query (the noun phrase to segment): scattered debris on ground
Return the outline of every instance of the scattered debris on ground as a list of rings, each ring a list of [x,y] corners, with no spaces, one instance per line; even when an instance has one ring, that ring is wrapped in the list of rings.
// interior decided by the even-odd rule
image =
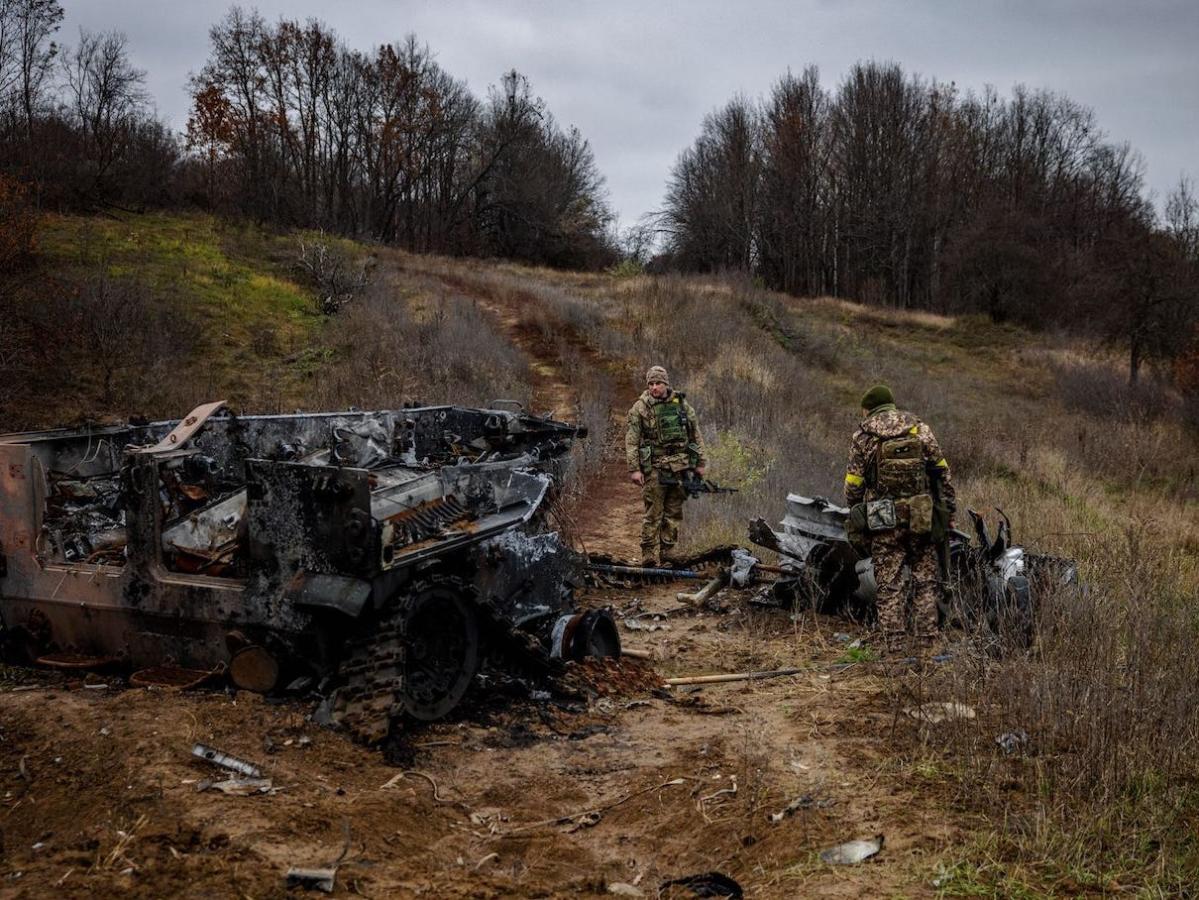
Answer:
[[[671,879],[663,882],[659,885],[660,896],[665,897],[679,896],[683,892],[690,896],[704,898],[723,897],[735,900],[743,897],[743,891],[739,883],[723,873],[713,871]]]
[[[975,710],[970,706],[954,701],[947,702],[928,702],[916,707],[909,707],[904,709],[905,714],[919,721],[929,724],[937,724],[948,721],[967,719],[973,719],[977,716]]]
[[[832,865],[852,865],[860,863],[878,854],[883,849],[884,839],[883,835],[877,835],[874,839],[850,841],[821,851],[820,860]]]

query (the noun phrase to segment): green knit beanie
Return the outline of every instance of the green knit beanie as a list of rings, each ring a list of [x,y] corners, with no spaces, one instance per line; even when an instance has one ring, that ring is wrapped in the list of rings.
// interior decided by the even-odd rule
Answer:
[[[891,389],[885,385],[880,384],[872,387],[861,397],[861,407],[869,412],[880,406],[887,404],[894,404],[894,398]]]

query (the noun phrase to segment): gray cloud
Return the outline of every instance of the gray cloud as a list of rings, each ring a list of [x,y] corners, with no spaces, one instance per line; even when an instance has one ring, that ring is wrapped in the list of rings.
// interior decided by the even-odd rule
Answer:
[[[1127,141],[1144,153],[1148,184],[1161,199],[1184,171],[1199,177],[1199,4],[1191,0],[1010,0],[994,2],[847,0],[745,0],[741,4],[703,0],[644,3],[621,0],[573,3],[508,0],[440,2],[369,0],[334,4],[324,0],[261,0],[254,4],[267,19],[316,17],[332,26],[351,45],[364,48],[413,33],[433,49],[442,65],[480,95],[509,67],[524,71],[562,124],[575,125],[591,140],[614,206],[626,225],[659,204],[671,163],[696,135],[702,117],[737,92],[759,97],[786,70],[818,65],[825,85],[833,87],[856,60],[894,60],[910,71],[975,90],[992,83],[1004,94],[1016,83],[1055,90],[1093,108],[1112,140]],[[79,29],[118,29],[128,34],[136,63],[149,71],[149,85],[161,113],[179,128],[187,119],[187,75],[201,67],[207,55],[207,29],[230,8],[225,0],[63,0],[68,15],[61,38],[71,44]]]

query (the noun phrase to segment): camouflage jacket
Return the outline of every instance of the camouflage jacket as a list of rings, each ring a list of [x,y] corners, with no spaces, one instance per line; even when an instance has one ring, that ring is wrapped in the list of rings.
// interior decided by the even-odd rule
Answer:
[[[955,506],[955,494],[948,464],[931,429],[911,413],[897,409],[894,405],[888,404],[877,409],[861,423],[851,440],[845,483],[845,498],[847,506],[875,499],[872,493],[873,470],[878,447],[882,441],[902,435],[905,431],[915,434],[921,442],[926,468],[930,477],[938,479],[941,499],[953,510]]]
[[[688,401],[682,400],[687,419],[687,431],[690,450],[664,454],[662,447],[656,445],[657,421],[653,407],[659,403],[668,402],[677,395],[673,390],[663,401],[656,400],[646,389],[628,411],[625,441],[626,459],[629,472],[648,472],[652,467],[677,472],[693,466],[707,466],[707,456],[696,412]]]

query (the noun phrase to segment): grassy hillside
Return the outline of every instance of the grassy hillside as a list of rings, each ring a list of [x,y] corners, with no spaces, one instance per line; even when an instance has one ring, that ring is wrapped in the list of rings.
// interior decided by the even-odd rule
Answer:
[[[302,245],[324,244],[354,267],[374,264],[374,249],[317,233],[276,234],[246,223],[229,223],[209,216],[153,214],[98,218],[47,216],[40,226],[36,267],[8,280],[0,294],[0,377],[10,388],[0,399],[0,430],[140,415],[155,417],[178,415],[200,402],[221,396],[244,411],[277,412],[319,404],[360,405],[364,402],[392,405],[421,398],[483,400],[498,382],[502,394],[526,397],[521,360],[498,336],[488,345],[489,325],[441,287],[393,278],[393,265],[379,269],[357,304],[334,320],[320,313],[317,288],[297,265]],[[454,364],[444,345],[456,341],[464,351],[474,340],[478,350],[494,350],[497,359],[473,369]]]
[[[692,545],[743,541],[746,519],[778,519],[787,491],[839,498],[847,445],[863,390],[880,379],[935,429],[950,460],[962,507],[1004,509],[1025,545],[1077,559],[1089,588],[1083,595],[1046,596],[1035,652],[979,661],[951,690],[981,715],[940,742],[926,735],[895,766],[936,780],[938,798],[980,816],[977,841],[946,856],[942,890],[952,893],[1175,891],[1199,879],[1199,713],[1191,700],[1199,675],[1195,597],[1199,596],[1199,453],[1183,400],[1160,386],[1129,390],[1116,363],[1070,340],[968,318],[950,318],[773,294],[743,280],[570,274],[509,265],[411,256],[393,250],[339,245],[353,259],[377,258],[370,289],[333,318],[318,314],[314,290],[295,273],[298,244],[314,235],[280,236],[199,216],[145,216],[116,220],[52,219],[43,226],[40,267],[3,301],[17,306],[20,331],[0,365],[12,392],[0,401],[0,428],[140,413],[166,417],[219,394],[246,410],[397,405],[405,401],[481,403],[496,397],[548,401],[562,380],[573,388],[578,417],[592,428],[592,471],[620,478],[620,413],[636,398],[646,366],[664,364],[698,409],[714,460],[713,478],[742,487],[740,494],[689,503],[687,541]],[[1034,751],[1018,758],[996,758],[994,735],[1014,729],[1028,731]],[[109,333],[88,331],[97,301],[121,323]],[[122,288],[117,301],[88,287],[101,277]],[[124,361],[107,373],[95,351],[108,347]]]

